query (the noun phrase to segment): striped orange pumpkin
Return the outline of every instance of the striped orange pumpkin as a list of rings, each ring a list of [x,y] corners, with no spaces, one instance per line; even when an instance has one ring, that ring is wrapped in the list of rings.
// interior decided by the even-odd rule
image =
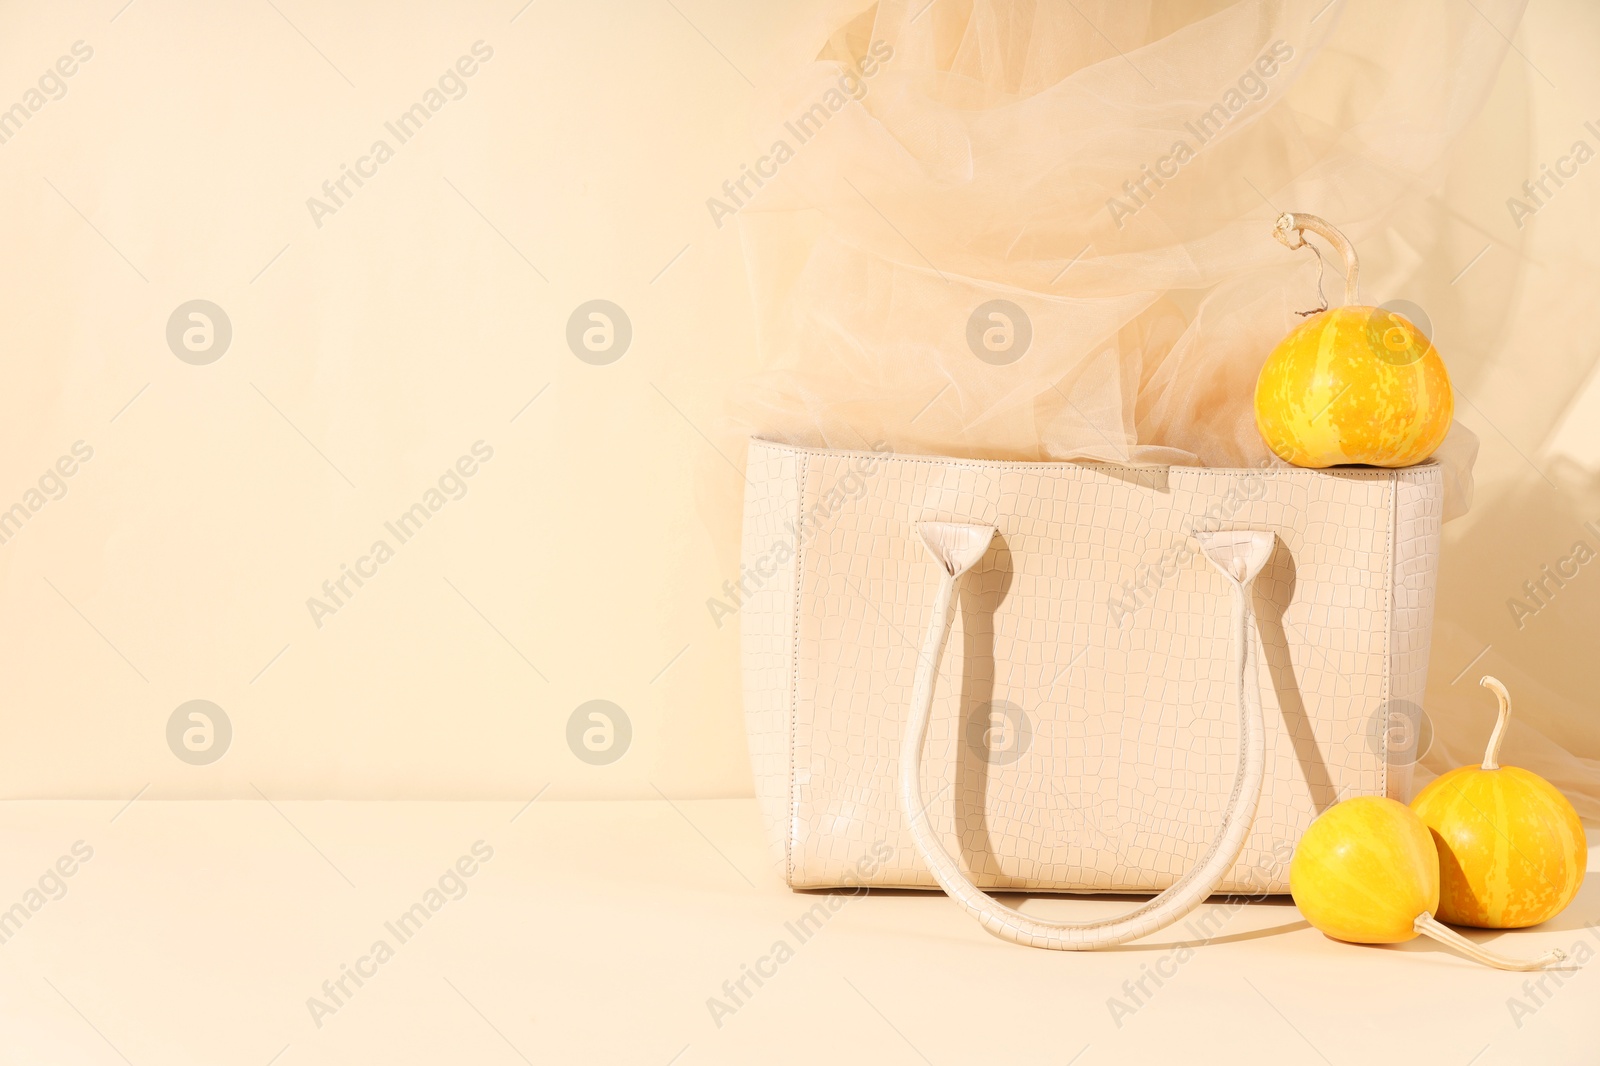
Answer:
[[[1429,338],[1412,321],[1391,309],[1361,305],[1357,294],[1358,259],[1347,237],[1317,216],[1289,213],[1276,220],[1274,235],[1289,248],[1306,248],[1305,231],[1326,239],[1344,257],[1346,306],[1321,309],[1291,331],[1273,350],[1260,371],[1254,397],[1255,422],[1263,439],[1275,454],[1292,465],[1316,468],[1352,464],[1401,468],[1427,459],[1445,439],[1453,419],[1453,391],[1443,360]]]
[[[1444,440],[1453,419],[1453,394],[1445,364],[1427,336],[1398,312],[1366,306],[1345,306],[1321,312],[1296,327],[1273,351],[1259,375],[1255,396],[1256,422],[1262,437],[1279,457],[1296,466],[1320,468],[1351,463],[1400,468],[1426,460]]]
[[[1585,830],[1570,802],[1547,781],[1525,769],[1498,765],[1498,751],[1510,710],[1509,694],[1498,680],[1487,676],[1479,682],[1496,693],[1502,707],[1483,764],[1454,769],[1431,782],[1413,800],[1412,807],[1431,830],[1440,860],[1440,893],[1437,917],[1448,923],[1488,928],[1519,928],[1539,924],[1559,914],[1577,894],[1586,872],[1587,848]]]

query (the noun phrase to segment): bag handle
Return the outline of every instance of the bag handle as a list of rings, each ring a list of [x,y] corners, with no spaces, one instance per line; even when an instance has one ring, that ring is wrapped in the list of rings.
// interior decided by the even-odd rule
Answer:
[[[1275,534],[1250,530],[1195,533],[1203,554],[1230,582],[1234,681],[1241,737],[1241,757],[1221,828],[1207,853],[1180,880],[1144,904],[1118,917],[1086,922],[1051,921],[1026,915],[1002,904],[979,889],[946,852],[930,827],[921,798],[921,765],[939,663],[948,637],[951,608],[960,577],[983,557],[995,532],[994,527],[927,521],[918,525],[919,534],[944,571],[920,655],[900,754],[899,801],[917,849],[944,891],[995,936],[1023,945],[1060,950],[1092,950],[1131,941],[1178,922],[1214,892],[1237,859],[1253,823],[1263,784],[1265,759],[1264,725],[1255,663],[1250,585],[1272,552]]]

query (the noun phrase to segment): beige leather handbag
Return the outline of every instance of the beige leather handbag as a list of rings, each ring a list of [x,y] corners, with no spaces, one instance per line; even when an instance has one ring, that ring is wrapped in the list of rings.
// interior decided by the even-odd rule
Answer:
[[[787,883],[795,888],[861,887],[941,888],[998,937],[1033,946],[1083,950],[1125,942],[1176,922],[1211,894],[1286,892],[1289,854],[1312,818],[1336,801],[1359,794],[1408,798],[1410,758],[1390,745],[1420,714],[1430,637],[1442,504],[1441,471],[1431,464],[1400,470],[1217,469],[991,461],[798,448],[756,440],[750,444],[740,594],[747,732],[764,821]],[[1048,922],[1004,906],[988,892],[1136,893],[1154,896],[1115,920]]]

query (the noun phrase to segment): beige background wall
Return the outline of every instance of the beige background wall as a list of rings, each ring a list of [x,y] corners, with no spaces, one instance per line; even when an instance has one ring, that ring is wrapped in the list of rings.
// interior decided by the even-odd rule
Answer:
[[[94,452],[0,547],[0,648],[4,648],[0,790],[7,796],[461,796],[741,796],[750,790],[738,701],[737,625],[714,626],[704,603],[735,570],[740,457],[722,426],[725,389],[758,366],[737,226],[715,227],[704,202],[756,152],[750,131],[780,85],[774,59],[815,12],[792,6],[686,0],[581,4],[192,3],[112,0],[87,6],[0,7],[0,109],[18,102],[80,40],[94,52],[0,147],[0,194],[7,208],[0,268],[0,509],[19,502],[78,440]],[[1534,0],[1495,90],[1435,199],[1450,223],[1436,247],[1414,247],[1400,229],[1366,253],[1371,296],[1421,302],[1465,398],[1457,413],[1482,439],[1477,510],[1448,527],[1429,713],[1490,715],[1471,679],[1487,668],[1520,689],[1527,721],[1582,754],[1600,756],[1595,634],[1600,631],[1600,560],[1518,629],[1505,602],[1600,520],[1600,380],[1592,376],[1600,161],[1590,163],[1520,231],[1504,200],[1600,123],[1600,12],[1579,0]],[[589,700],[612,700],[632,722],[627,753],[605,766],[580,761],[566,741],[569,716]],[[595,298],[624,308],[633,338],[619,360],[594,366],[567,346],[568,317]],[[213,301],[232,325],[227,351],[203,366],[179,359],[166,339],[169,317],[191,300]],[[234,733],[222,758],[195,766],[169,747],[168,720],[191,699],[220,706]],[[481,440],[492,453],[406,544],[385,530]],[[493,52],[405,144],[385,130],[480,41]],[[306,602],[383,537],[395,553],[317,625]],[[382,138],[394,152],[317,219],[306,204]]]

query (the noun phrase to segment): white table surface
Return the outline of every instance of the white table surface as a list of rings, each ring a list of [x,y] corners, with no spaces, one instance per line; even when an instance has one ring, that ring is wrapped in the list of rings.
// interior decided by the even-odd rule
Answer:
[[[1179,963],[1180,931],[1093,955],[1026,950],[994,940],[939,895],[889,892],[848,899],[803,943],[790,927],[823,897],[790,893],[768,867],[754,801],[532,802],[158,802],[13,801],[0,804],[0,907],[38,905],[0,944],[0,1064],[280,1065],[364,1063],[888,1063],[1109,1063],[1558,1064],[1600,1062],[1600,966],[1577,966],[1557,979],[1483,969],[1426,941],[1379,949],[1338,944],[1309,929],[1287,899],[1242,906],[1217,936]],[[1599,953],[1600,883],[1590,882],[1566,913],[1538,930],[1483,936],[1505,951],[1532,954],[1557,945],[1583,961]],[[387,928],[480,841],[494,852],[404,943]],[[394,953],[315,1021],[308,1000],[363,959],[381,938]],[[748,976],[738,1004],[723,990],[782,941],[794,951],[759,988]],[[1115,1018],[1108,1002],[1151,969],[1173,973],[1131,1012]],[[1105,914],[1127,905],[1115,899],[1049,899],[1026,905],[1042,914]],[[94,855],[33,898],[27,894],[80,840]],[[735,1008],[714,1021],[712,996]]]

